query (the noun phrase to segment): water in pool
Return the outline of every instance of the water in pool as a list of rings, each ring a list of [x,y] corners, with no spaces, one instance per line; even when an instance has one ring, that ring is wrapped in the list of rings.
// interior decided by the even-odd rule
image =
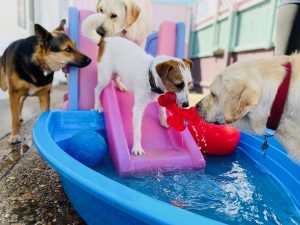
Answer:
[[[113,179],[129,187],[142,192],[153,197],[198,214],[229,224],[280,224],[284,225],[293,224],[300,224],[300,213],[294,205],[291,199],[282,186],[271,176],[256,164],[240,150],[236,150],[234,154],[224,157],[206,157],[207,165],[206,170],[166,172],[156,171],[150,174],[121,178],[116,172],[109,157],[107,157],[101,165],[95,169],[104,175]]]

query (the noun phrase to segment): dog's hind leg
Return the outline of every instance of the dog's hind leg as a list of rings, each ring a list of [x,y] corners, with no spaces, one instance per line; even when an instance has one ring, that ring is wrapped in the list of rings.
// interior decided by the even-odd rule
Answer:
[[[19,134],[20,124],[19,118],[20,106],[21,94],[17,91],[11,91],[10,89],[9,97],[11,114],[12,116],[12,129],[11,134],[8,141],[12,144],[16,144],[21,142],[21,138]]]
[[[48,111],[50,108],[50,88],[45,88],[43,89],[36,94],[39,98],[40,106],[40,110],[41,112]]]
[[[0,88],[4,91],[6,91],[8,88],[7,80],[5,70],[4,72],[4,68],[2,64],[2,59],[0,56]]]
[[[141,142],[142,124],[142,120],[144,112],[144,111],[148,103],[147,99],[149,99],[147,97],[143,98],[145,97],[139,95],[135,95],[135,100],[133,108],[133,135],[134,135],[133,139],[133,143],[132,154],[135,155],[142,155],[145,153],[142,147]]]

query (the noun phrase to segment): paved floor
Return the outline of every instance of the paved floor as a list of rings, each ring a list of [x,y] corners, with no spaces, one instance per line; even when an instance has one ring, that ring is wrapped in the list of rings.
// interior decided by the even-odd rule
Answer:
[[[62,225],[71,224],[80,225],[84,223],[77,214],[72,207],[62,188],[58,174],[43,161],[33,146],[31,135],[32,127],[38,117],[39,107],[38,100],[34,98],[26,99],[23,117],[25,121],[22,126],[21,133],[25,139],[24,143],[18,145],[12,146],[8,144],[7,140],[10,129],[10,114],[7,100],[0,100],[0,195],[0,224],[6,225],[15,224],[33,224]],[[66,86],[60,85],[53,89],[51,97],[51,109],[57,109],[62,107],[62,97],[66,90]],[[201,99],[202,95],[191,94],[191,106]]]
[[[72,207],[62,188],[58,174],[45,163],[38,154],[33,146],[31,135],[32,127],[38,117],[39,107],[38,100],[34,98],[30,98],[25,101],[24,116],[24,122],[21,129],[21,134],[25,139],[24,143],[18,145],[12,146],[8,144],[7,140],[10,127],[10,119],[8,119],[10,115],[7,100],[0,100],[0,125],[1,129],[0,136],[0,225],[21,224],[50,224],[60,225],[73,224],[84,224]],[[60,108],[62,104],[62,96],[66,90],[66,86],[59,85],[53,89],[51,97],[51,108],[56,109]]]
[[[9,103],[7,99],[3,100],[0,100],[0,138],[1,138],[9,133],[11,128],[11,115],[9,107]],[[22,115],[25,122],[26,121],[28,120],[39,113],[39,109],[38,98],[34,97],[30,98],[27,98],[25,103],[24,106]]]

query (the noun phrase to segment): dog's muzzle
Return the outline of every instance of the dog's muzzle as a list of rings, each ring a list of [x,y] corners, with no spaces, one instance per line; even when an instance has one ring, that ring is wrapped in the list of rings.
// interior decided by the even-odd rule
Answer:
[[[183,108],[185,108],[189,107],[189,103],[187,102],[183,102],[182,105]]]
[[[101,37],[105,37],[106,32],[104,28],[101,26],[97,28],[96,31]]]

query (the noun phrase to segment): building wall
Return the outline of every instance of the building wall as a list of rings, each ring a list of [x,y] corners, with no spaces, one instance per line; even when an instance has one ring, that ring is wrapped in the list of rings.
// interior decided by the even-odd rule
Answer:
[[[157,31],[159,27],[160,24],[164,21],[169,21],[189,23],[189,6],[185,4],[176,4],[164,3],[164,1],[159,1],[161,2],[156,2],[152,3],[153,9],[153,31]],[[96,1],[94,0],[67,0],[67,6],[73,6],[81,9],[85,9],[95,11]]]
[[[189,57],[192,58],[196,67],[193,72],[194,82],[202,87],[204,92],[206,92],[210,84],[219,72],[231,63],[235,61],[261,57],[272,56],[273,52],[275,28],[276,14],[278,0],[250,0],[222,1],[214,0],[215,4],[215,9],[211,8],[204,13],[197,14],[203,5],[208,3],[208,0],[199,0],[197,4],[193,5],[194,18],[192,26],[192,32],[190,40],[189,53]]]
[[[199,84],[204,94],[208,93],[210,85],[215,78],[227,65],[227,59],[223,56],[219,57],[215,57],[211,56],[212,57],[193,58],[193,79],[195,84],[197,85]],[[229,64],[239,61],[254,59],[256,58],[271,57],[273,56],[273,48],[265,50],[261,49],[257,50],[236,52],[231,55],[229,59]]]
[[[18,24],[18,15],[17,0],[1,0],[0,3],[0,28],[1,26],[0,33],[0,54],[2,54],[6,47],[12,42],[17,39],[27,37],[30,33],[29,28],[30,24],[28,12],[26,15],[27,19],[26,27],[25,28],[21,28]],[[26,6],[28,9],[28,2],[29,1],[25,0]]]
[[[31,32],[30,26],[32,25],[28,13],[25,13],[26,25],[23,29],[18,24],[18,15],[17,0],[0,0],[0,51],[0,55],[2,55],[7,46],[15,40],[29,36]],[[8,97],[7,92],[5,93],[0,90],[0,99],[6,98]],[[31,1],[25,0],[24,0],[25,8],[25,9],[29,9],[29,2]]]

